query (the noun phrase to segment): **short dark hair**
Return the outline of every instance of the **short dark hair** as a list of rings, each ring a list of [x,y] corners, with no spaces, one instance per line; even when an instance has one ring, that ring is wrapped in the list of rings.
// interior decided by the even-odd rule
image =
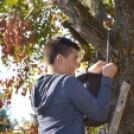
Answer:
[[[52,65],[53,63],[54,65],[55,58],[56,58],[58,54],[62,54],[66,59],[71,52],[72,48],[76,49],[78,51],[80,50],[79,46],[75,43],[68,39],[63,37],[56,37],[51,39],[45,44],[44,51],[44,58],[46,62],[47,63]]]

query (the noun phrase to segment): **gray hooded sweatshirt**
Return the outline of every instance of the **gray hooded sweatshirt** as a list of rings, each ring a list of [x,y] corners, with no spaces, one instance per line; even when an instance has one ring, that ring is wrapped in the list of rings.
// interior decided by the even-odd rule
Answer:
[[[105,76],[101,77],[101,82],[100,91],[96,99],[85,87],[84,87],[82,83],[77,80],[77,78],[67,75],[56,74],[52,75],[48,75],[47,77],[43,76],[40,78],[33,84],[31,98],[31,104],[32,108],[37,114],[39,126],[38,128],[39,132],[39,134],[84,134],[84,126],[83,115],[85,115],[91,119],[98,121],[105,121],[107,117],[110,105],[111,97],[112,82],[112,78]]]

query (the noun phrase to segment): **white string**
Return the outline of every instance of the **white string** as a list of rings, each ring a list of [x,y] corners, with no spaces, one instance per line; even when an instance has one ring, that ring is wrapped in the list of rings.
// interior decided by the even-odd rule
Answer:
[[[109,42],[110,38],[109,35],[109,31],[108,29],[108,33],[107,46],[107,57],[106,61],[108,64],[109,60]]]

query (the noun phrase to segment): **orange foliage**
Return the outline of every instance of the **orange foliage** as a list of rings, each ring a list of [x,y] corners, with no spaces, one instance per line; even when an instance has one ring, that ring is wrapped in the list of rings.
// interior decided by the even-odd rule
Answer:
[[[0,110],[2,108],[3,104],[0,100]]]

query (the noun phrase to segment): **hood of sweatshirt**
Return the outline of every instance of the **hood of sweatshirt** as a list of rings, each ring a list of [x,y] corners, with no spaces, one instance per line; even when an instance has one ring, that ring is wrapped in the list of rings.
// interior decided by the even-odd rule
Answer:
[[[60,81],[65,75],[57,74],[53,74],[55,75],[46,75],[41,77],[37,80],[36,81],[33,85],[31,93],[31,106],[34,112],[38,113],[36,114],[40,114],[44,113],[44,111],[48,108],[51,103],[51,101],[53,97],[56,87]]]

